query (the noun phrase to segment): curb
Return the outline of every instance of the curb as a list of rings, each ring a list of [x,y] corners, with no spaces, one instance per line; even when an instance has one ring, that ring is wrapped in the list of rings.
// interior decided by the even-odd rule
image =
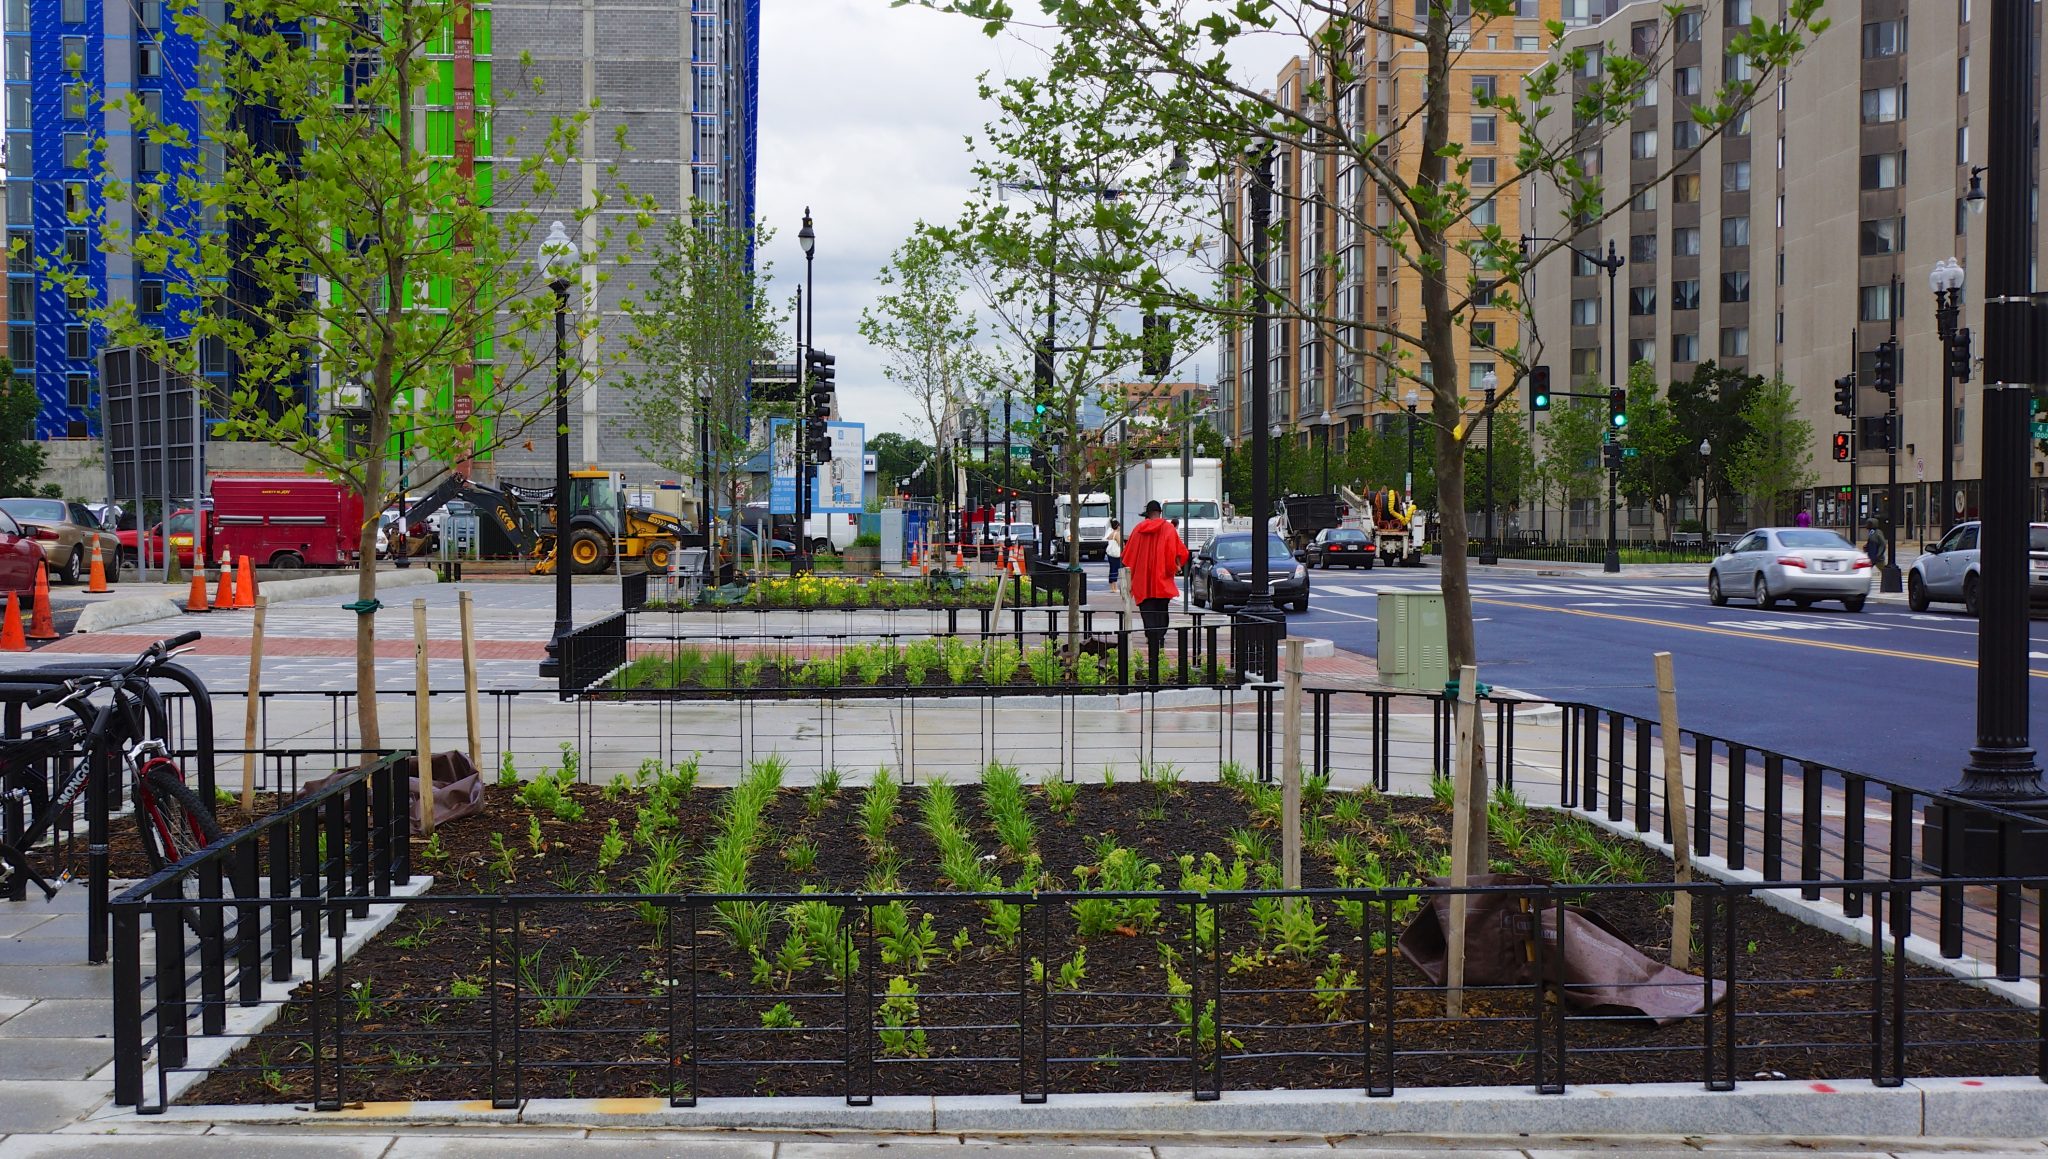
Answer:
[[[1707,1092],[1697,1083],[1583,1085],[1547,1096],[1523,1087],[1417,1088],[1374,1099],[1357,1090],[1225,1092],[1218,1101],[1195,1101],[1186,1094],[1054,1094],[1043,1104],[1025,1105],[1015,1096],[884,1096],[861,1108],[832,1097],[708,1098],[695,1107],[672,1107],[662,1098],[573,1100],[536,1099],[498,1110],[483,1102],[360,1103],[340,1112],[317,1113],[293,1106],[175,1106],[151,1118],[231,1124],[417,1127],[454,1124],[551,1125],[608,1129],[765,1131],[836,1130],[919,1134],[1372,1136],[1639,1136],[1645,1132],[1689,1136],[2025,1138],[2048,1134],[2048,1085],[2033,1077],[1909,1080],[1897,1087],[1876,1087],[1867,1080],[1750,1082],[1731,1092]]]
[[[98,632],[184,615],[183,610],[171,596],[135,596],[99,601],[85,605],[72,632],[77,635]],[[350,572],[312,578],[270,581],[259,586],[259,592],[273,603],[355,594],[357,586],[357,573]],[[380,591],[438,583],[438,573],[430,569],[380,570],[378,583]]]

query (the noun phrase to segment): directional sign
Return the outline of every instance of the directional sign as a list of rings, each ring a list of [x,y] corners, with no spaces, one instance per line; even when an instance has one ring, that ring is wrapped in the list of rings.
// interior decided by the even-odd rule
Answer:
[[[2032,437],[2039,439],[2048,439],[2048,422],[2036,421],[2030,424]]]

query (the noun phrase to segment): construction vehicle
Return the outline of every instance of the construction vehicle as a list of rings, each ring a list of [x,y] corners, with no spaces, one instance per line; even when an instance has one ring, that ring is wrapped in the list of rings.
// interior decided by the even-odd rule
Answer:
[[[672,515],[647,507],[621,503],[618,472],[582,469],[569,474],[567,561],[572,574],[598,574],[610,569],[615,561],[643,564],[648,570],[666,572],[672,551],[682,547],[703,546],[702,538]],[[558,563],[553,491],[503,490],[450,474],[431,494],[405,511],[405,522],[418,528],[449,501],[460,500],[478,509],[484,529],[485,554],[510,554],[533,559],[533,574],[552,574]],[[408,546],[415,555],[429,554],[434,547],[432,534],[408,535]],[[520,511],[522,505],[538,508],[538,518],[530,522]],[[493,547],[501,535],[509,551]]]
[[[1373,537],[1378,561],[1384,566],[1422,567],[1423,551],[1423,530],[1418,510],[1411,501],[1404,501],[1392,488],[1370,491],[1364,498],[1347,488],[1339,487],[1338,494],[1354,511],[1362,513],[1361,522]]]

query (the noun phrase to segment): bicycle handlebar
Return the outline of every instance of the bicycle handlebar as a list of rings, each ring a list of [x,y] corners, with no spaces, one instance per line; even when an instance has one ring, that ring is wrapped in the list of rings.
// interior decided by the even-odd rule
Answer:
[[[194,630],[155,642],[143,650],[134,661],[107,673],[76,677],[64,682],[62,695],[46,700],[39,698],[40,703],[64,703],[86,695],[96,690],[121,684],[157,666],[181,649],[202,639],[202,632]]]

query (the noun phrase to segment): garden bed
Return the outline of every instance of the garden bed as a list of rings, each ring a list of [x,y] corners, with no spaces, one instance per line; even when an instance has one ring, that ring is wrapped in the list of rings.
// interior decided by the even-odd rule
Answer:
[[[644,769],[637,783],[603,791],[554,779],[492,786],[486,814],[444,827],[414,858],[436,884],[342,971],[298,987],[274,1024],[183,1097],[188,1104],[305,1101],[317,1048],[326,1096],[349,1100],[478,1100],[517,1097],[840,1095],[865,1082],[875,1094],[1014,1094],[1040,1068],[1051,1091],[1187,1091],[1193,1079],[1190,1024],[1221,1022],[1226,1088],[1361,1088],[1392,1009],[1393,1062],[1373,1061],[1372,1085],[1493,1086],[1534,1082],[1536,1030],[1531,990],[1468,991],[1469,1019],[1442,1022],[1442,998],[1388,943],[1419,901],[1318,898],[1291,912],[1276,900],[1235,899],[1204,926],[1187,906],[1109,897],[1019,907],[943,896],[952,891],[1255,889],[1277,883],[1279,792],[1227,771],[1226,783],[1183,783],[1170,767],[1109,772],[1099,783],[1031,785],[997,765],[979,786],[900,787],[890,780],[781,789],[779,764],[759,761],[738,790],[696,789],[694,766]],[[1736,1077],[1845,1078],[1869,1073],[1873,954],[1746,897],[1729,895],[1712,950],[1733,930],[1734,963],[1721,954],[1714,973],[1734,981],[1732,1003],[1715,1011],[1715,1033],[1734,1034]],[[1442,801],[1331,791],[1312,781],[1305,795],[1304,886],[1396,890],[1447,870],[1448,810]],[[2039,1044],[2033,1016],[1947,976],[1906,966],[1906,1075],[2032,1074]],[[1663,881],[1668,863],[1581,820],[1496,796],[1493,868],[1573,883]],[[1705,1027],[1697,1017],[1665,1026],[1615,1016],[1569,1018],[1568,1082],[1700,1081]],[[1668,953],[1668,892],[1592,890],[1580,899],[1653,958]],[[691,903],[684,894],[866,892],[863,908],[813,901]],[[1219,1007],[1194,1008],[1216,983],[1206,945],[1224,967]]]
[[[807,648],[800,654],[778,646],[736,643],[678,644],[638,654],[594,691],[600,694],[726,692],[749,690],[805,690],[855,692],[864,689],[976,690],[1033,693],[1101,689],[1131,685],[1181,686],[1211,683],[1208,663],[1178,659],[1172,638],[1161,654],[1157,681],[1152,680],[1144,638],[1138,635],[1121,659],[1115,642],[1083,637],[1074,653],[1051,640],[1028,646],[1011,637],[968,638],[949,636],[899,642],[893,640]],[[1236,683],[1221,657],[1212,683]]]
[[[696,601],[650,600],[642,610],[649,612],[693,612],[727,610],[937,610],[993,607],[996,593],[994,579],[927,577],[896,579],[813,575],[793,577],[758,577],[743,588],[707,588]],[[1006,603],[1015,603],[1019,587],[1010,585],[1005,594]]]

